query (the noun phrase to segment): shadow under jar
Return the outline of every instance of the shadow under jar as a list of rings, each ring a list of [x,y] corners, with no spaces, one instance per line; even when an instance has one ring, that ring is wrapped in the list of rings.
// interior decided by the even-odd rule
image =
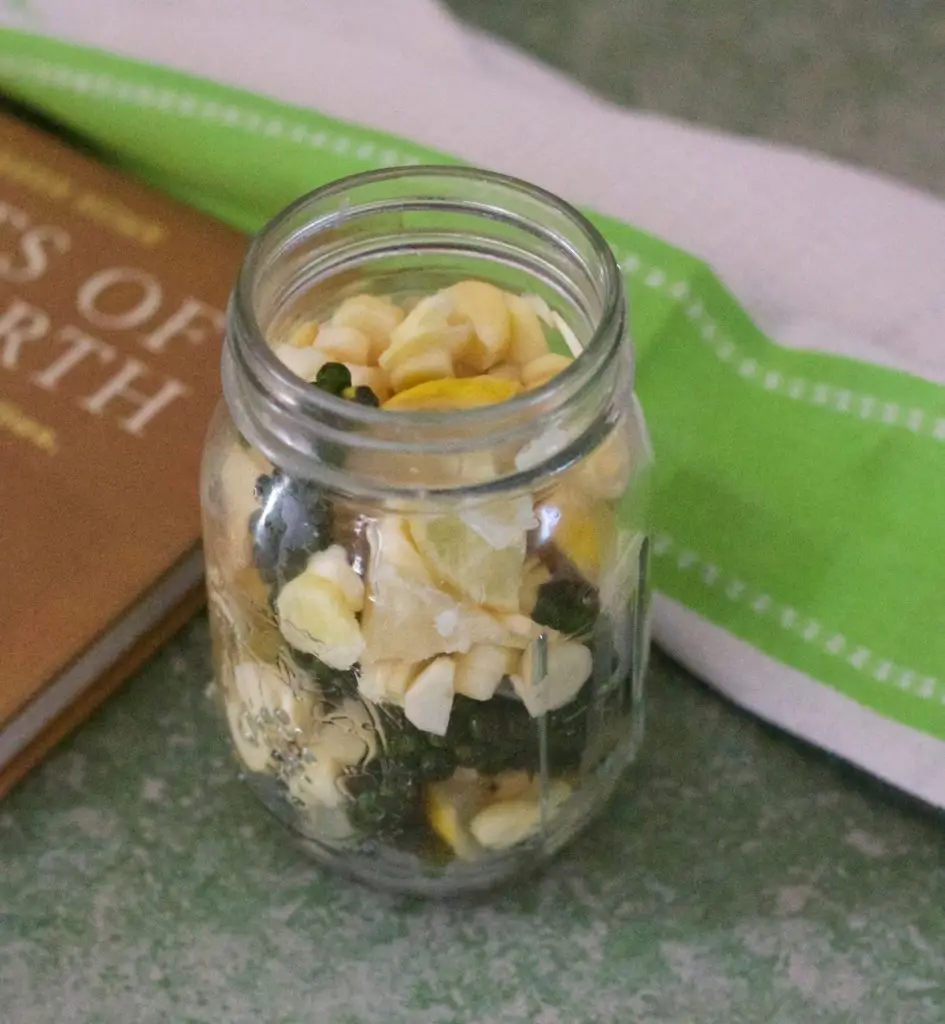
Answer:
[[[492,886],[540,865],[601,811],[640,744],[649,630],[647,506],[652,455],[635,392],[622,280],[605,240],[580,213],[550,194],[505,176],[458,168],[408,168],[349,177],[305,196],[273,220],[251,245],[232,296],[222,366],[224,397],[207,437],[201,491],[219,717],[244,779],[316,860],[376,886],[416,894],[450,894]]]

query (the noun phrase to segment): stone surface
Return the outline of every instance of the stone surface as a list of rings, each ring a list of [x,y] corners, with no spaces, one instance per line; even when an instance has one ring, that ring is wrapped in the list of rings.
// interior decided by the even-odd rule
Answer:
[[[5,1024],[467,1024],[936,1024],[945,1018],[945,849],[941,821],[818,752],[802,747],[732,708],[660,656],[654,660],[645,757],[620,790],[609,816],[532,884],[491,900],[433,905],[386,898],[319,872],[297,854],[237,780],[213,724],[204,690],[210,674],[206,625],[201,617],[0,806],[0,1020]],[[612,96],[652,109],[834,152],[945,192],[941,112],[945,107],[945,16],[940,4],[850,0],[711,4],[622,0],[454,0],[454,8],[507,35]]]
[[[531,885],[489,900],[430,905],[386,897],[322,873],[300,857],[236,779],[215,729],[205,689],[210,670],[205,622],[200,618],[0,807],[0,1002],[4,1024],[237,1024],[317,1021],[326,1024],[629,1024],[732,1024],[767,1021],[783,1024],[934,1024],[943,1016],[945,861],[940,823],[818,753],[802,748],[733,709],[659,656],[652,676],[647,751],[603,822]]]
[[[945,185],[945,5],[935,0],[759,0],[728,0],[712,3],[688,0],[449,0],[449,7],[471,22],[509,39],[614,101],[715,127],[820,151],[897,177],[943,194]]]

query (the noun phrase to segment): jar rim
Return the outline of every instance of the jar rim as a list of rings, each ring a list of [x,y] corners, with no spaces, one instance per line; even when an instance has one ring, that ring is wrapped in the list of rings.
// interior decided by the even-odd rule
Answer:
[[[583,390],[612,356],[625,335],[626,305],[622,278],[613,252],[597,227],[577,207],[542,187],[513,176],[472,166],[427,164],[371,170],[341,177],[303,194],[269,220],[254,237],[244,257],[230,301],[231,330],[227,332],[225,355],[235,363],[238,373],[253,379],[257,390],[305,419],[338,424],[341,437],[395,428],[412,434],[404,448],[424,453],[436,450],[448,432],[502,435],[509,425],[548,411],[550,402],[562,402]],[[253,290],[281,237],[285,247],[301,232],[308,238],[350,220],[360,209],[355,205],[333,209],[331,204],[362,187],[392,183],[408,183],[417,202],[431,201],[423,189],[424,182],[467,182],[476,189],[494,188],[497,194],[492,212],[504,212],[503,195],[511,212],[516,197],[548,211],[548,226],[534,223],[534,229],[554,242],[582,268],[594,271],[597,310],[587,339],[573,362],[548,382],[495,404],[459,410],[388,410],[357,404],[329,394],[296,376],[283,364],[268,343],[257,314]],[[469,208],[464,211],[489,216],[490,207],[479,207],[458,197],[455,202]],[[588,258],[578,252],[563,233],[565,229],[587,250]],[[632,354],[627,369],[632,390],[634,369]],[[565,226],[556,234],[554,221]],[[292,224],[305,225],[292,233]],[[523,227],[526,218],[516,214]]]

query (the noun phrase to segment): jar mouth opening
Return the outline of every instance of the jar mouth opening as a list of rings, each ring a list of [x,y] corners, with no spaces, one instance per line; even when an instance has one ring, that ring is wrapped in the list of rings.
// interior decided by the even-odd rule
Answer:
[[[351,413],[351,404],[307,383],[288,370],[270,349],[253,300],[254,283],[258,278],[272,242],[305,212],[350,192],[352,186],[408,179],[420,194],[425,180],[446,179],[496,185],[511,195],[527,196],[568,221],[588,242],[603,271],[605,287],[602,312],[596,330],[571,365],[552,380],[492,406],[444,412],[422,411],[395,411],[359,406],[356,417],[366,426],[388,425],[395,417],[398,423],[418,427],[440,427],[447,423],[461,423],[473,427],[496,418],[500,403],[504,414],[516,415],[540,408],[550,391],[567,387],[583,370],[582,360],[612,340],[614,324],[622,318],[622,283],[616,261],[601,233],[585,215],[544,188],[508,175],[472,168],[429,165],[402,168],[386,168],[341,178],[308,192],[270,220],[252,242],[243,263],[233,299],[238,316],[253,337],[259,357],[266,370],[295,398],[294,404],[331,414]],[[351,209],[324,213],[311,221],[308,230],[312,232],[328,229],[353,215]]]
[[[625,336],[626,304],[621,275],[609,246],[590,220],[561,198],[520,179],[476,168],[432,165],[385,169],[341,178],[300,197],[269,222],[250,244],[231,296],[223,366],[224,394],[240,432],[273,461],[303,475],[315,475],[343,489],[415,493],[501,489],[524,479],[521,472],[504,471],[489,482],[441,487],[386,480],[378,469],[369,482],[325,461],[324,453],[340,449],[383,458],[415,458],[428,467],[432,458],[525,447],[539,435],[555,434],[560,442],[529,470],[534,478],[600,429],[614,403],[609,397],[632,389],[633,354]],[[319,319],[346,297],[364,292],[425,295],[464,278],[480,278],[512,292],[542,297],[574,334],[578,349],[572,362],[549,381],[494,404],[454,410],[392,410],[363,405],[334,396],[296,376],[277,356],[271,343],[300,319]]]

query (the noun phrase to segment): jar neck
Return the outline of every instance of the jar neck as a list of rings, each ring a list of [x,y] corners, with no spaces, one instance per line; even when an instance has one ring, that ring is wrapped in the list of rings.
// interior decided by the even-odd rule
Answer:
[[[577,459],[627,406],[633,384],[633,352],[626,338],[626,304],[618,267],[602,236],[580,213],[548,193],[504,176],[461,168],[410,168],[367,173],[343,180],[306,195],[269,223],[250,246],[230,301],[223,364],[223,392],[238,430],[278,466],[354,495],[487,491],[526,486],[530,478],[560,471]],[[335,398],[294,376],[266,344],[300,316],[319,318],[346,296],[361,292],[426,294],[470,276],[489,281],[508,291],[537,295],[560,315],[583,350],[568,368],[546,384],[503,403],[470,410],[430,413],[388,412]],[[485,452],[510,454],[494,464],[506,467],[488,479],[438,482],[423,467],[447,456],[462,458]],[[515,455],[528,447],[532,455],[524,459]]]

